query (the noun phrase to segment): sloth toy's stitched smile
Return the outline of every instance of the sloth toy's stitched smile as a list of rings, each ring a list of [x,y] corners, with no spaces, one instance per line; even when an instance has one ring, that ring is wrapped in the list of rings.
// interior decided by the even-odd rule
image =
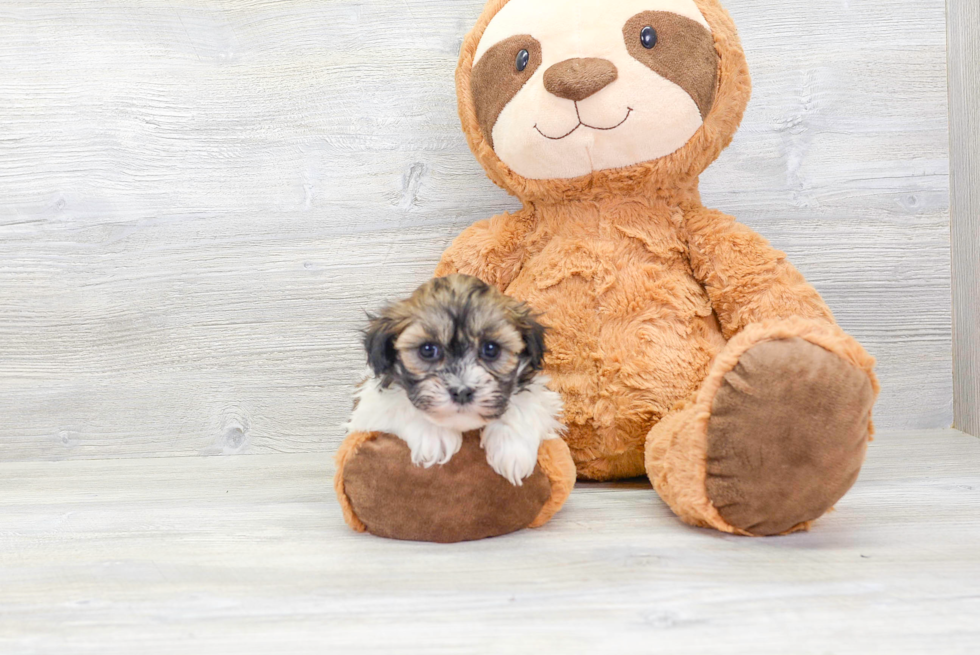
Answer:
[[[610,127],[600,127],[591,125],[584,123],[581,119],[577,102],[575,102],[576,117],[578,121],[577,125],[566,133],[560,136],[550,136],[541,131],[535,122],[533,127],[540,135],[550,140],[560,140],[565,138],[577,131],[580,127],[584,127],[595,130],[603,131],[607,131],[615,129],[622,125],[628,119],[634,109],[627,106],[627,112],[624,118],[618,123]]]

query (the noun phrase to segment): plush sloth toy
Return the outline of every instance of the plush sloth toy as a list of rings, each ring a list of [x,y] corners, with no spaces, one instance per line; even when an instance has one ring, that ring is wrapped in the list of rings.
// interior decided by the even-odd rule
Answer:
[[[456,77],[461,123],[472,150],[494,182],[523,201],[523,209],[476,223],[461,234],[443,256],[435,274],[470,273],[532,306],[550,327],[545,368],[563,399],[566,451],[554,440],[538,459],[552,492],[531,515],[538,526],[557,510],[577,477],[603,481],[647,474],[661,497],[685,523],[743,535],[775,535],[805,529],[842,497],[856,480],[872,430],[871,411],[878,389],[871,356],[837,326],[827,305],[780,251],[732,217],[701,205],[697,177],[731,141],[750,95],[750,78],[734,24],[717,0],[491,0],[463,45]],[[339,452],[336,487],[348,521],[355,528],[411,538],[438,538],[415,524],[434,524],[465,506],[464,527],[453,538],[474,538],[507,531],[480,529],[510,511],[511,498],[497,497],[480,456],[435,482],[408,508],[389,490],[390,512],[378,511],[375,497],[370,521],[357,513],[359,500],[344,480],[363,490],[366,479],[413,474],[403,452],[364,449],[384,435],[352,434]],[[394,534],[385,527],[403,520],[405,512],[413,513],[413,529]],[[452,493],[459,502],[445,503],[444,493]]]

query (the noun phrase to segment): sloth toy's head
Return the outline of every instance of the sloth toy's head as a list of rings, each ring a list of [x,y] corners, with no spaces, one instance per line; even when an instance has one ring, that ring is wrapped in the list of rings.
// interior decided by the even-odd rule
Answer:
[[[471,146],[493,180],[521,196],[574,194],[578,190],[650,183],[657,185],[696,177],[730,141],[744,110],[750,87],[747,69],[733,24],[716,0],[491,0],[463,45],[457,76],[460,115]]]

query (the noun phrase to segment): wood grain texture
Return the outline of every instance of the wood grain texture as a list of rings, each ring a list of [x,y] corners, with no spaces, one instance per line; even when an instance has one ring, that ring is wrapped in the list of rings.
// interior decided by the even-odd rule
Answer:
[[[563,510],[544,528],[476,542],[446,545],[394,541],[352,532],[344,525],[329,484],[330,460],[325,454],[263,455],[239,457],[0,463],[0,650],[6,653],[376,653],[619,653],[836,654],[975,653],[980,640],[980,494],[980,440],[950,430],[882,433],[870,446],[866,467],[854,489],[808,533],[754,540],[681,525],[645,481],[578,485]]]
[[[0,460],[319,451],[335,449],[363,361],[356,341],[364,310],[412,289],[429,275],[443,248],[468,224],[517,205],[487,180],[467,149],[456,116],[453,74],[460,41],[481,10],[482,0],[323,1],[149,0],[140,3],[94,0],[8,1],[0,6],[0,366]],[[883,390],[876,412],[880,427],[947,427],[952,419],[945,30],[942,0],[815,0],[805,3],[729,0],[754,72],[755,95],[736,142],[704,177],[703,200],[740,218],[784,249],[826,298],[841,322],[878,358]]]
[[[980,21],[980,6],[973,0],[948,0],[948,40],[950,115],[952,228],[951,232],[954,354],[954,422],[957,428],[980,437],[980,87],[980,34],[976,31]]]

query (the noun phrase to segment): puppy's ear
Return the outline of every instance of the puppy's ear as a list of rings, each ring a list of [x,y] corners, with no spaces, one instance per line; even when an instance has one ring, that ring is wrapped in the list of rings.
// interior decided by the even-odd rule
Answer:
[[[546,351],[545,342],[545,335],[547,328],[538,322],[530,312],[526,312],[518,324],[525,347],[520,357],[525,360],[529,371],[540,371],[543,365],[543,359]]]
[[[380,377],[390,373],[395,364],[397,354],[394,343],[398,335],[397,325],[395,320],[384,315],[376,316],[368,314],[369,321],[368,326],[364,331],[363,342],[367,357],[368,364],[376,376]]]

